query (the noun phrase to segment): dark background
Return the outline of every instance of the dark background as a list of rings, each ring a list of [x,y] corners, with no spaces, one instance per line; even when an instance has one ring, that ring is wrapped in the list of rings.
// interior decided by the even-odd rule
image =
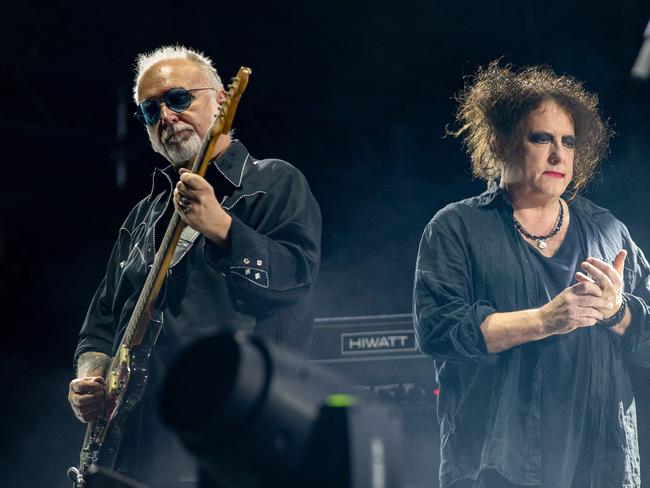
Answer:
[[[547,63],[558,72],[572,74],[600,95],[603,110],[617,132],[610,155],[587,194],[626,223],[639,246],[650,251],[650,223],[648,150],[650,86],[628,77],[650,12],[646,0],[523,1],[332,0],[324,2],[268,0],[264,2],[223,3],[65,2],[3,7],[0,60],[3,94],[0,110],[3,170],[0,210],[0,298],[2,305],[0,436],[0,485],[26,488],[68,486],[63,472],[76,458],[82,434],[67,405],[66,394],[76,336],[87,305],[101,277],[118,228],[133,204],[148,192],[151,168],[165,162],[151,151],[144,130],[131,115],[132,64],[137,53],[176,41],[205,51],[214,60],[225,82],[244,64],[254,70],[235,122],[236,132],[254,156],[285,158],[305,173],[324,214],[322,269],[316,295],[317,317],[409,312],[414,262],[421,230],[443,204],[481,192],[484,184],[472,180],[460,142],[444,137],[444,125],[453,122],[453,95],[463,87],[463,77],[497,57],[519,65]],[[642,446],[650,436],[650,408],[642,374],[637,377]],[[118,142],[117,134],[119,102],[126,103],[127,134]],[[650,460],[650,448],[641,452]]]

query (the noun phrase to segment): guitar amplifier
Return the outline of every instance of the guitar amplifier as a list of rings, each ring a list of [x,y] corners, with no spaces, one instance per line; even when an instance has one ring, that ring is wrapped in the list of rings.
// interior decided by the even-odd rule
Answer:
[[[438,468],[440,464],[439,431],[435,410],[437,390],[433,360],[419,352],[416,345],[411,314],[326,318],[316,319],[310,361],[330,369],[345,377],[362,391],[367,391],[382,400],[392,403],[402,417],[403,441],[402,466],[403,486],[410,488],[438,488]]]
[[[343,376],[362,389],[369,389],[379,398],[396,402],[403,405],[429,405],[434,402],[437,391],[433,360],[419,352],[416,345],[411,314],[325,318],[315,319],[314,338],[310,358],[313,363],[325,366]]]

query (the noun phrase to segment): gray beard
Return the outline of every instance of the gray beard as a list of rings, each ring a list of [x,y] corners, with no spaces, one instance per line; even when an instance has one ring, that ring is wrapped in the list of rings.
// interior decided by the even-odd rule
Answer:
[[[179,141],[174,140],[173,135],[171,139],[167,133],[163,133],[163,139],[167,139],[166,144],[154,138],[149,133],[150,141],[154,151],[165,157],[173,166],[178,168],[186,166],[186,162],[192,160],[200,150],[202,142],[197,133],[189,126],[184,125],[179,127],[175,127],[173,133],[179,132],[183,130],[189,129],[193,132],[189,138]]]

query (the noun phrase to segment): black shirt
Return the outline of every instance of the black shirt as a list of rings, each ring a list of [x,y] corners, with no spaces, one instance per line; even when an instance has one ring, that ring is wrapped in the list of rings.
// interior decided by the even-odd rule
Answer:
[[[496,354],[489,354],[479,325],[492,313],[531,309],[539,304],[542,288],[531,259],[529,245],[521,239],[513,224],[513,210],[495,184],[482,195],[449,205],[437,213],[424,230],[417,258],[413,300],[416,335],[420,349],[435,359],[437,379],[440,385],[438,404],[441,444],[440,486],[446,488],[461,480],[477,479],[484,470],[495,470],[516,485],[540,485],[543,479],[542,396],[542,341],[530,342]],[[619,249],[626,249],[628,253],[624,274],[624,288],[633,319],[623,338],[601,327],[585,328],[590,354],[586,365],[589,381],[589,403],[597,408],[594,417],[596,435],[591,446],[594,457],[591,480],[593,488],[608,488],[614,486],[636,487],[640,486],[640,466],[637,443],[635,402],[625,361],[630,360],[650,366],[650,265],[630,237],[626,227],[606,210],[577,195],[569,204],[572,218],[584,224],[585,254],[612,263]]]
[[[572,487],[575,479],[577,486],[589,486],[591,469],[590,448],[593,443],[594,435],[588,400],[590,383],[589,359],[591,354],[588,328],[578,328],[570,333],[551,336],[541,341],[541,422],[542,472],[543,486],[550,488],[557,487]],[[538,283],[539,294],[535,299],[535,307],[543,306],[565,289],[576,283],[575,276],[581,262],[586,259],[584,234],[577,215],[572,215],[564,240],[559,248],[552,257],[546,257],[530,244],[525,248]]]
[[[125,443],[130,449],[127,472],[143,482],[173,481],[187,477],[186,469],[175,466],[178,456],[171,436],[165,436],[157,418],[157,407],[153,392],[167,365],[182,346],[202,336],[224,328],[245,329],[270,338],[284,345],[306,353],[311,343],[313,320],[312,292],[320,262],[321,217],[319,208],[303,175],[287,162],[275,159],[256,160],[239,141],[234,141],[224,153],[211,164],[206,175],[223,207],[232,217],[227,249],[220,249],[201,235],[192,236],[183,244],[185,248],[174,260],[158,301],[164,323],[152,357],[153,379],[140,411],[129,416],[132,428]],[[108,264],[106,274],[93,298],[81,330],[75,358],[88,350],[114,355],[129,320],[173,207],[171,197],[177,175],[173,167],[154,171],[151,193],[133,209],[122,226]]]
[[[313,318],[312,291],[320,263],[321,218],[319,208],[303,175],[288,163],[275,159],[254,160],[239,141],[234,141],[224,154],[212,163],[205,178],[216,188],[223,187],[222,205],[232,216],[228,248],[223,251],[200,234],[174,264],[159,297],[165,321],[162,334],[173,335],[173,342],[184,344],[202,334],[227,326],[241,324],[294,349],[307,352],[310,346]],[[151,193],[133,209],[122,226],[107,267],[107,272],[90,305],[81,331],[75,361],[82,352],[95,351],[113,354],[127,324],[164,230],[165,216],[172,210],[171,195],[177,175],[172,168],[154,171]]]

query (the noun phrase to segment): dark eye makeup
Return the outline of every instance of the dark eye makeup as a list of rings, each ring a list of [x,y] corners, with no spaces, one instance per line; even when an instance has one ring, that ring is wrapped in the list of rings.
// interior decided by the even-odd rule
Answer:
[[[552,142],[553,137],[550,133],[544,132],[533,132],[528,136],[528,140],[532,143],[539,144],[544,144]],[[567,148],[571,149],[575,148],[575,136],[562,136],[562,144]]]
[[[539,143],[537,144],[547,143],[552,141],[552,136],[549,134],[545,132],[534,132],[529,135],[529,141],[533,143]]]
[[[566,147],[571,149],[575,148],[575,144],[576,142],[575,137],[571,136],[564,136],[562,139],[562,144]]]

